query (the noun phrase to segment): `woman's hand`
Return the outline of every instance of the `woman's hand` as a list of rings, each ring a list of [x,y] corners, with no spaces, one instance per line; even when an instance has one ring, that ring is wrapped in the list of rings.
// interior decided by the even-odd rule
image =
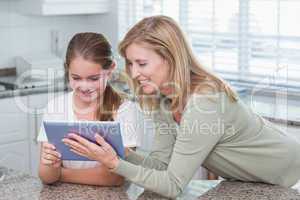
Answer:
[[[114,150],[100,135],[96,134],[95,138],[96,142],[100,145],[97,145],[76,134],[72,133],[70,133],[69,135],[68,133],[68,138],[64,138],[62,141],[68,146],[71,148],[70,150],[75,153],[79,155],[99,162],[105,166],[110,169],[112,169],[116,168],[119,162],[118,156]]]
[[[51,167],[58,168],[61,166],[61,155],[60,153],[56,151],[56,149],[54,145],[47,142],[43,142],[42,144],[41,157],[41,163],[43,164]]]
[[[131,151],[132,150],[128,147],[125,147],[124,151],[125,153],[125,158],[128,157]]]

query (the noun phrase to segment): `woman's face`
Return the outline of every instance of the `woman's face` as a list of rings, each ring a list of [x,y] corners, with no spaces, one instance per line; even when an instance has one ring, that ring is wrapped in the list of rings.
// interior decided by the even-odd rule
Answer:
[[[170,68],[166,60],[164,59],[158,54],[154,51],[142,45],[133,43],[127,47],[126,52],[127,65],[129,66],[131,78],[137,80],[138,83],[144,94],[152,94],[160,90],[161,93],[166,94],[167,88],[163,85],[169,81]]]
[[[109,74],[112,70],[103,70],[101,65],[84,59],[81,57],[77,57],[71,61],[69,68],[69,80],[70,86],[73,90],[76,96],[86,103],[90,103],[96,100],[101,95],[104,93],[106,87]]]

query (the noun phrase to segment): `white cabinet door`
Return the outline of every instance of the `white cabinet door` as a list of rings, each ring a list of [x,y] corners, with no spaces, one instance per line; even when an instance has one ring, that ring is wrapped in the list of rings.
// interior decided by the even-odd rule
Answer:
[[[6,144],[11,142],[25,140],[28,138],[27,129],[27,97],[9,97],[11,98],[6,98],[0,99],[0,145],[2,144]]]
[[[27,114],[27,97],[16,97],[6,98],[0,99],[0,111],[1,109],[0,118],[0,166],[3,166],[14,169],[21,170],[28,173],[29,171],[29,151],[27,126],[28,121]]]
[[[28,97],[28,107],[30,110],[30,112],[28,112],[29,124],[29,136],[32,141],[36,141],[40,127],[44,109],[47,105],[49,100],[54,98],[53,95],[55,93],[42,93],[44,94],[40,94],[30,95]]]
[[[45,108],[46,107],[48,102],[48,98],[50,98],[53,93],[46,93],[42,94],[30,95],[28,97],[28,106],[32,112],[28,113],[28,117],[29,121],[28,125],[30,148],[30,167],[31,175],[36,176],[38,176],[39,154],[40,156],[40,146],[37,141],[37,138],[42,120],[44,107]]]
[[[0,118],[0,166],[4,166],[10,168],[19,169],[25,172],[29,172],[29,154],[28,135],[27,126],[28,122],[27,113],[27,97],[19,97],[4,98],[0,100],[0,111],[1,109]]]
[[[23,13],[38,15],[68,15],[89,14],[94,14],[105,13],[109,12],[110,8],[110,1],[108,0],[21,0],[18,4],[18,10]]]
[[[38,171],[40,152],[40,144],[38,144],[37,139],[42,121],[43,117],[43,112],[47,105],[49,101],[58,96],[62,95],[65,92],[58,92],[56,93],[47,93],[31,95],[28,96],[28,105],[29,109],[33,112],[28,113],[28,119],[29,121],[28,126],[30,146],[30,163],[31,175],[36,176],[38,175]]]
[[[24,140],[28,140],[27,127],[27,115],[23,113],[2,113],[1,111],[0,118],[0,145],[2,144],[6,144],[12,142]],[[1,100],[0,103],[1,105]]]
[[[19,141],[21,142],[17,142],[1,145],[0,146],[0,166],[4,166],[13,169],[21,171],[26,173],[30,173],[29,162],[29,146],[27,141]]]

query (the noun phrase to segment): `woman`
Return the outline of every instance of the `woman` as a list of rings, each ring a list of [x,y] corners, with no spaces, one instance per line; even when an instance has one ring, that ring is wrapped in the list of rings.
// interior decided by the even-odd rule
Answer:
[[[49,102],[44,116],[44,120],[67,120],[71,121],[78,120],[84,120],[93,121],[97,120],[104,121],[111,121],[115,120],[121,122],[123,140],[126,147],[136,147],[139,143],[137,135],[142,127],[138,125],[138,120],[142,120],[135,104],[122,98],[110,85],[108,81],[115,67],[115,63],[113,59],[111,46],[102,34],[94,33],[77,33],[71,40],[67,48],[65,67],[66,76],[72,91],[58,97]],[[55,146],[47,142],[44,128],[42,125],[38,140],[42,143],[39,173],[41,180],[45,183],[53,183],[57,181],[94,185],[107,186],[114,186],[122,184],[124,178],[109,171],[101,162],[93,161],[62,161],[60,153],[55,150]]]
[[[71,137],[78,142],[66,141],[78,154],[101,161],[106,166],[112,171],[145,188],[168,197],[176,197],[184,190],[195,172],[201,165],[224,178],[245,181],[262,182],[290,186],[296,183],[300,176],[300,144],[276,128],[270,123],[259,116],[241,102],[236,94],[228,84],[201,66],[197,60],[178,25],[171,18],[163,16],[156,16],[143,19],[128,32],[119,47],[120,53],[126,60],[126,68],[132,79],[135,91],[143,107],[153,111],[157,125],[157,131],[154,138],[153,151],[147,158],[127,149],[125,160],[119,159],[108,144],[101,137],[97,136],[97,140],[100,145],[96,151],[90,152],[93,144],[75,135]]]

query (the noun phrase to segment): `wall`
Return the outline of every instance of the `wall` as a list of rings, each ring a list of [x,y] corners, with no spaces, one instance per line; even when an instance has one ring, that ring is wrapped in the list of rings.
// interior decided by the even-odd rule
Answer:
[[[58,52],[60,56],[64,55],[65,50],[67,43],[74,33],[85,31],[95,31],[104,33],[111,41],[114,47],[117,43],[117,0],[111,1],[112,5],[112,10],[109,14],[87,15],[61,16],[33,16],[20,14],[17,10],[18,0],[1,0],[0,3],[0,68],[12,67],[16,66],[14,60],[15,56],[43,54],[47,54],[51,53],[51,32],[55,31],[57,33],[59,41],[59,50]]]

